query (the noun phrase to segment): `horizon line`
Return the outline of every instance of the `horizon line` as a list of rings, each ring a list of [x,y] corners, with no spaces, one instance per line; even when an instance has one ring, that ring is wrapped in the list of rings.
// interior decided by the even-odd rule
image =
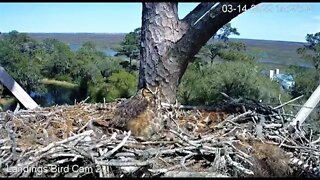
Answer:
[[[36,34],[127,34],[129,33],[121,32],[23,32],[18,31],[19,33]],[[228,39],[234,39],[251,40],[269,41],[287,42],[298,43],[308,43],[305,41],[296,41],[288,40],[270,39],[261,39],[243,38],[233,37]],[[1,34],[6,34],[10,32],[1,32],[0,30]]]

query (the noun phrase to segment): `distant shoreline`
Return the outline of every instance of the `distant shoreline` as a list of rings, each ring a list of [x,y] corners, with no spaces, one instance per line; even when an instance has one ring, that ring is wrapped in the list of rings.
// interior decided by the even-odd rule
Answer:
[[[256,60],[264,62],[276,64],[295,65],[309,67],[313,66],[312,63],[308,62],[301,58],[302,57],[296,53],[297,49],[302,47],[307,43],[300,42],[286,41],[270,40],[254,39],[230,38],[230,41],[234,41],[241,42],[246,44],[248,50],[261,57]],[[84,43],[89,41],[94,43],[98,49],[103,50],[105,55],[111,56],[115,54],[114,47],[117,47],[124,38],[127,33],[85,33],[79,32],[81,33],[26,33],[33,39],[41,41],[47,38],[53,38],[58,40],[67,44],[74,49],[76,49],[72,46],[80,47]]]
[[[22,33],[26,33],[35,38],[44,38],[40,36],[55,36],[53,35],[62,36],[66,36],[64,35],[72,36],[76,35],[77,36],[81,35],[100,36],[117,36],[125,38],[123,37],[128,33],[119,32],[121,33],[95,32],[67,32],[69,33],[63,32],[19,32]],[[231,40],[250,41],[267,41],[283,43],[291,43],[306,44],[306,42],[289,41],[283,40],[277,40],[259,39],[241,38],[230,38]],[[2,32],[2,34],[8,34],[8,32]]]

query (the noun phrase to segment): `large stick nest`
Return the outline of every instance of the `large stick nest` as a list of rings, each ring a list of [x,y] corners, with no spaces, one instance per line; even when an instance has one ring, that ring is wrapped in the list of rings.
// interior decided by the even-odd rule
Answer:
[[[162,137],[156,140],[142,141],[132,136],[130,131],[124,131],[108,127],[117,103],[103,104],[94,104],[81,103],[71,106],[58,106],[33,110],[22,110],[15,112],[0,112],[0,170],[0,176],[5,177],[120,177],[128,176],[133,177],[155,177],[159,176],[170,177],[230,177],[263,176],[297,176],[318,177],[320,154],[319,143],[320,139],[314,140],[311,129],[306,127],[301,131],[291,131],[288,124],[292,118],[277,109],[261,105],[256,108],[249,108],[242,104],[242,111],[231,113],[212,112],[198,109],[188,110],[177,107],[163,107],[163,111],[172,122],[171,128],[166,128]]]

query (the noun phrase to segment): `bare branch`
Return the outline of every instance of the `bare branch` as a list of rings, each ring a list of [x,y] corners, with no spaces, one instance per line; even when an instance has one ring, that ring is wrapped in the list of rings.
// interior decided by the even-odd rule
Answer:
[[[129,131],[127,135],[128,136],[125,136],[121,142],[122,143],[120,143],[114,148],[110,151],[109,150],[106,154],[102,155],[103,158],[107,158],[113,154],[123,146],[127,141],[131,134],[131,131]]]
[[[208,11],[216,4],[218,3],[212,2],[201,2],[198,6],[193,9],[190,13],[185,16],[182,20],[183,21],[190,25],[192,25],[201,17]]]
[[[278,106],[273,108],[273,109],[277,109],[282,107],[290,103],[299,99],[303,97],[303,95],[302,95],[298,97],[297,97],[282,104]]]

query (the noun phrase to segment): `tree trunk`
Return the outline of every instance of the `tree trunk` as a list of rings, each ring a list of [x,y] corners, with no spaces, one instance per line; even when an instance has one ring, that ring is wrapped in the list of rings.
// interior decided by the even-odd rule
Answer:
[[[189,62],[205,43],[224,25],[242,12],[235,11],[230,13],[224,13],[220,10],[224,4],[231,4],[229,3],[201,3],[183,19],[179,21],[177,3],[173,2],[167,3],[143,3],[142,15],[141,48],[140,52],[141,58],[140,64],[138,89],[148,88],[155,92],[157,86],[159,90],[158,96],[163,102],[174,103],[176,99],[176,95],[179,84]],[[252,4],[231,3],[235,7],[239,5],[250,7]]]
[[[153,105],[157,102],[150,99],[155,99],[167,103],[175,103],[177,91],[181,79],[186,70],[188,64],[200,49],[220,28],[242,12],[236,11],[229,13],[222,12],[222,6],[231,4],[234,7],[246,5],[248,10],[253,3],[244,4],[240,3],[215,3],[211,2],[201,3],[183,19],[178,19],[178,7],[176,2],[167,2],[165,3],[143,3],[142,16],[141,41],[139,75],[138,89],[137,94],[119,106],[113,119],[115,126],[120,127],[126,126],[127,129],[132,131],[134,135],[143,136],[148,138],[155,132],[159,132],[163,126],[164,118],[159,118],[150,111],[149,107],[158,107]],[[152,110],[157,115],[159,111],[157,108]],[[150,95],[149,89],[151,91],[153,95]]]
[[[175,92],[176,92],[181,72],[186,64],[171,56],[168,50],[173,48],[177,40],[181,38],[182,34],[177,12],[177,3],[143,3],[142,18],[142,27],[141,48],[140,52],[141,54],[138,89],[147,87],[155,92],[155,87],[159,87],[160,92],[159,96],[163,99],[173,103],[175,99]]]
[[[213,53],[212,51],[210,57],[211,61],[211,65],[213,65],[214,60],[217,55],[218,55],[218,51],[214,51]]]
[[[129,70],[131,73],[132,69],[132,55],[130,55],[129,58]]]

